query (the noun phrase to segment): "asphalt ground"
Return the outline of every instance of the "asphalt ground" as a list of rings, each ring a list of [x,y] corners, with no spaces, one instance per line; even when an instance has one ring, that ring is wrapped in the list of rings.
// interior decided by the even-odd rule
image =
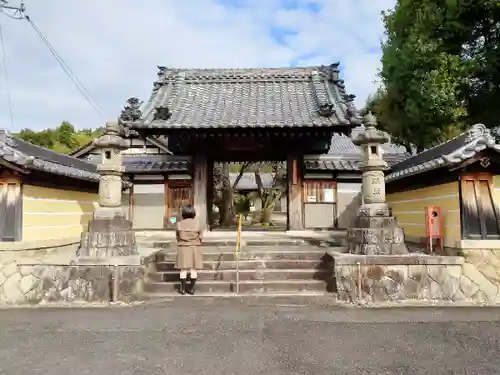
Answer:
[[[171,300],[128,307],[71,309],[57,308],[8,309],[0,311],[0,374],[65,374],[119,375],[138,374],[264,374],[268,375],[315,374],[378,374],[476,374],[481,375],[500,374],[500,308],[486,307],[416,307],[368,309],[346,308],[323,302],[292,299],[234,299],[194,298],[187,296]]]

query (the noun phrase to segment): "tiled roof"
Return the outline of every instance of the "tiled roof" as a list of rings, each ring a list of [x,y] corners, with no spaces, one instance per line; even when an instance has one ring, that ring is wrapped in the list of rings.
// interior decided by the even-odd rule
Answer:
[[[361,121],[353,104],[354,96],[346,94],[343,82],[339,77],[338,63],[327,67],[247,69],[169,69],[161,67],[150,98],[143,109],[142,119],[130,125],[135,128],[202,128],[287,127],[317,127],[360,124]],[[167,120],[155,120],[156,107],[168,107],[171,117]]]
[[[500,151],[500,145],[497,144],[489,129],[485,126],[481,124],[476,124],[467,131],[453,139],[422,152],[394,165],[391,170],[390,174],[386,176],[386,181],[393,181],[407,176],[419,174],[433,169],[456,164],[473,157],[479,152],[489,148]]]
[[[234,190],[257,190],[258,186],[255,177],[255,173],[247,172],[242,174],[242,176]],[[272,173],[260,173],[263,188],[270,188],[273,186],[274,174]],[[229,178],[230,176],[230,182],[231,186],[233,186],[239,173],[230,173]]]
[[[124,156],[123,163],[126,173],[147,173],[176,172],[189,172],[191,164],[191,159],[188,157],[162,156],[161,158],[156,158],[152,156],[143,156],[130,156],[132,157]]]
[[[359,170],[358,163],[359,165],[359,161],[353,160],[328,159],[321,160],[305,160],[304,163],[306,170],[326,170],[331,171],[335,170],[342,171],[355,171]]]
[[[361,162],[362,152],[360,148],[353,143],[350,137],[340,133],[334,133],[331,140],[330,148],[328,154],[320,155],[310,155],[306,157],[304,163],[307,170],[327,170],[350,171],[355,171],[359,170],[359,163]],[[401,161],[409,156],[404,147],[393,144],[389,142],[381,146],[384,151],[384,159],[391,165]]]
[[[24,170],[28,170],[33,169],[83,180],[98,181],[100,176],[96,173],[96,165],[73,157],[31,144],[11,136],[4,130],[0,130],[0,159],[6,162],[14,165]]]

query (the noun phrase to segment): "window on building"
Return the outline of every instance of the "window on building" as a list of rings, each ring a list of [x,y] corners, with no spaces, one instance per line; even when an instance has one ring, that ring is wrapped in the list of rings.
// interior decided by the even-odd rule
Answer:
[[[495,239],[500,238],[499,220],[499,214],[493,198],[492,189],[492,177],[489,175],[468,175],[461,177],[461,218],[462,234],[463,238],[472,239]]]
[[[305,179],[303,187],[304,222],[305,228],[334,228],[336,225],[336,204],[337,200],[336,181],[306,180]]]

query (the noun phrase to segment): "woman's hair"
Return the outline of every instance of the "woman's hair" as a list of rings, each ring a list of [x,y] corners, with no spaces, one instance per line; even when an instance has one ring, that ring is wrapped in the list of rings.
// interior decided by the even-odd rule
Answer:
[[[194,219],[196,216],[196,212],[193,206],[189,204],[185,205],[184,204],[181,208],[181,215],[183,219]]]

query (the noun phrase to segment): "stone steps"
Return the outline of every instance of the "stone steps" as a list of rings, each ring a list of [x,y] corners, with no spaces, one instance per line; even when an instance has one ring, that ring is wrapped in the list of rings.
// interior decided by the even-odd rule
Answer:
[[[326,281],[331,277],[331,273],[327,270],[309,269],[248,269],[239,271],[239,277],[240,281],[249,280],[322,280]],[[222,281],[236,281],[237,275],[236,269],[228,269],[224,270],[206,270],[198,271],[198,280],[203,281],[209,280]],[[148,280],[152,282],[179,282],[179,270],[174,271],[154,272],[148,273]]]
[[[279,260],[273,260],[253,259],[251,260],[240,260],[238,266],[240,270],[280,269],[311,269],[324,270],[331,269],[333,263],[320,260],[303,260],[297,261],[285,259]],[[236,261],[204,261],[202,270],[234,270],[237,268]],[[174,261],[170,261],[166,262],[156,262],[156,269],[160,272],[175,270]]]
[[[289,250],[275,249],[270,250],[246,250],[238,252],[238,257],[240,261],[247,260],[288,260],[292,261],[325,259],[325,261],[331,258],[324,250],[312,250],[308,248],[302,250],[298,249]],[[222,251],[218,251],[215,249],[211,248],[202,252],[204,261],[221,261],[225,262],[230,261],[236,261],[236,256],[234,251],[227,251],[227,248]],[[162,251],[155,254],[155,262],[171,262],[175,261],[177,252],[172,251]],[[340,251],[342,248],[330,248],[334,251]]]
[[[338,247],[343,246],[342,241],[335,239],[324,240],[322,239],[272,239],[274,240],[264,239],[260,240],[257,239],[253,240],[243,240],[241,243],[241,248],[252,249],[259,249],[272,248],[285,250],[288,249],[296,249],[302,246],[309,249],[313,247],[320,248]],[[206,248],[227,248],[233,251],[236,246],[236,240],[213,240],[204,240],[200,247],[203,249]],[[153,248],[162,249],[174,249],[177,247],[175,240],[166,241],[154,240],[139,240],[138,244]]]
[[[336,295],[332,293],[317,291],[281,291],[279,292],[248,292],[243,294],[239,294],[238,296],[250,298],[270,298],[278,302],[280,298],[285,299],[285,302],[290,302],[290,298],[293,298],[293,301],[298,301],[302,303],[320,298],[323,302],[325,297],[333,302],[337,300]],[[147,300],[156,300],[160,301],[164,299],[179,298],[183,298],[187,296],[181,296],[176,290],[175,292],[157,293],[144,293],[143,298]],[[222,292],[224,293],[206,292],[197,290],[195,296],[187,295],[188,298],[231,298],[235,296],[235,292]]]
[[[230,241],[219,241],[205,242],[201,249],[203,256],[203,268],[198,271],[197,296],[235,296],[237,268],[239,269],[239,296],[333,296],[335,287],[333,276],[333,257],[329,255],[329,251],[342,251],[337,242],[330,242],[326,247],[324,242],[314,245],[302,240],[246,241],[236,258],[234,251],[235,243]],[[145,297],[151,299],[176,296],[179,286],[179,271],[174,268],[176,253],[176,244],[157,242],[149,246],[158,250],[152,259],[154,264],[146,276]]]
[[[246,280],[238,285],[240,294],[263,292],[308,292],[312,291],[317,292],[327,292],[327,283],[321,280]],[[236,282],[232,281],[199,280],[196,285],[197,292],[204,293],[235,293],[237,287]],[[176,292],[179,286],[179,282],[148,282],[145,286],[145,293],[167,293]]]

